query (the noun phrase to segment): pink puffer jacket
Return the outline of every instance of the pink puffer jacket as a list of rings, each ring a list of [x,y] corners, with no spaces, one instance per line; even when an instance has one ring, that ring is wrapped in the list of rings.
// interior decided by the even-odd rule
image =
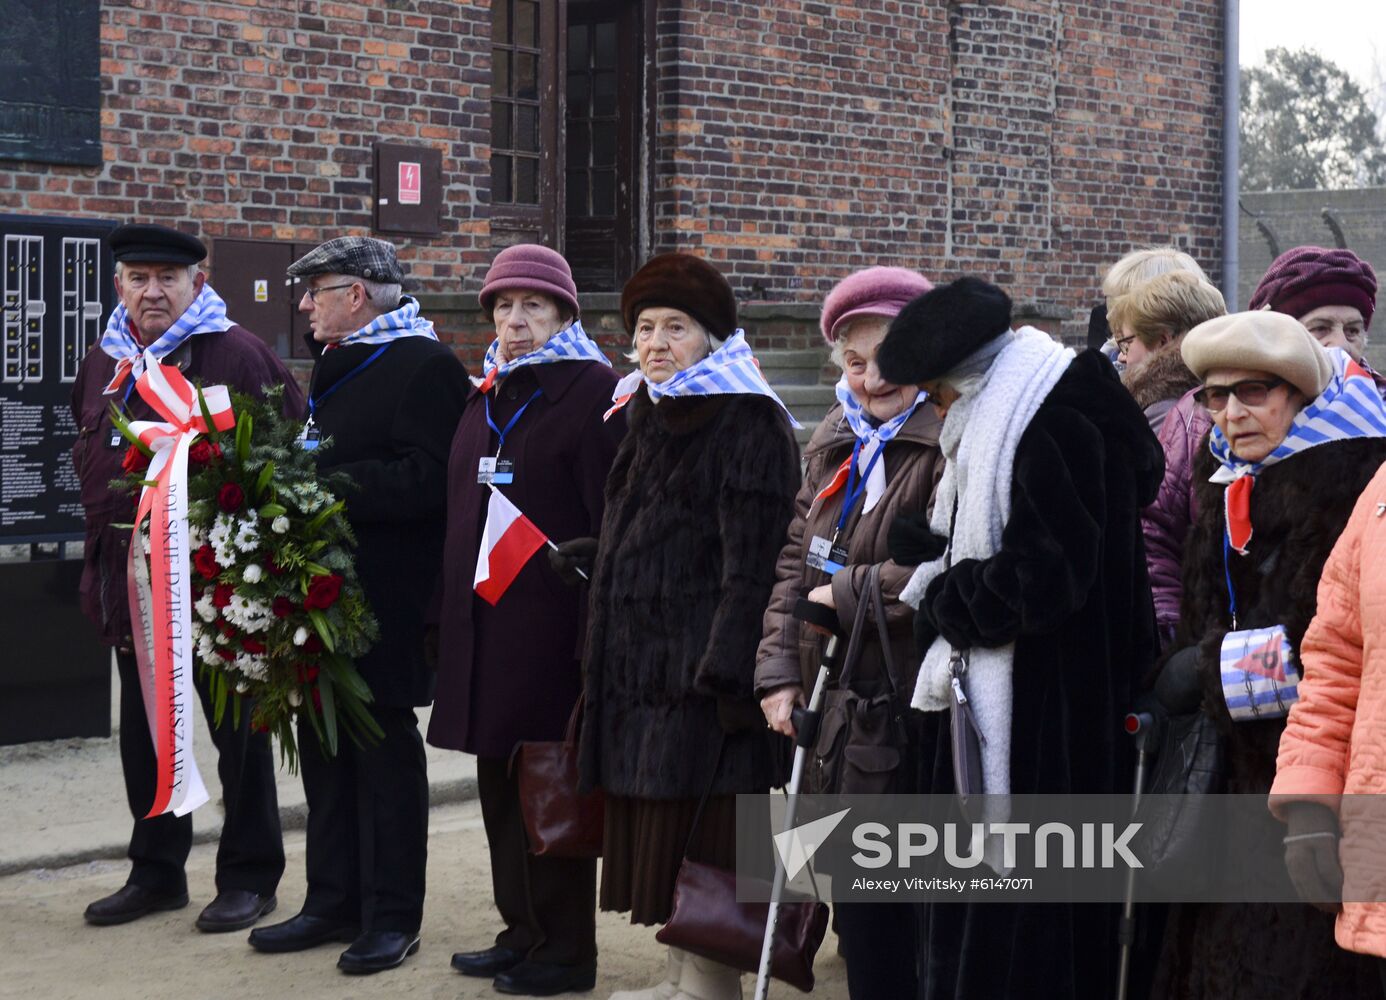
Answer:
[[[1383,465],[1362,494],[1323,571],[1318,590],[1317,611],[1301,645],[1302,675],[1298,702],[1292,706],[1279,747],[1276,777],[1271,790],[1271,809],[1283,818],[1284,807],[1293,801],[1319,801],[1339,811],[1342,834],[1339,853],[1346,879],[1345,898],[1386,900],[1386,852],[1383,825],[1386,820],[1386,800],[1338,799],[1338,795],[1386,795],[1386,469]],[[1345,902],[1336,924],[1336,941],[1346,950],[1386,957],[1386,903]]]

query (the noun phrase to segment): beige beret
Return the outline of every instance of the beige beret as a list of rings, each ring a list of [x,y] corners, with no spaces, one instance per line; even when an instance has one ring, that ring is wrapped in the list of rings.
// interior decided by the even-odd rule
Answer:
[[[1332,377],[1333,367],[1327,352],[1297,319],[1278,312],[1261,310],[1224,315],[1201,323],[1186,334],[1181,343],[1181,354],[1187,366],[1201,382],[1212,369],[1223,368],[1263,371],[1284,379],[1312,400],[1322,392]]]

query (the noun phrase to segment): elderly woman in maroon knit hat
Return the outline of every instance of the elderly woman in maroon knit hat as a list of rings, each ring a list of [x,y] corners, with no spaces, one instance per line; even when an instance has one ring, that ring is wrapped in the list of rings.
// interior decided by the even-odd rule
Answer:
[[[862,601],[871,608],[870,573],[876,567],[889,640],[883,647],[874,614],[865,620],[860,655],[842,669],[850,690],[868,697],[895,692],[898,743],[877,750],[867,784],[837,772],[833,762],[846,756],[836,737],[816,747],[808,791],[833,793],[878,792],[916,793],[922,717],[908,710],[918,668],[912,637],[913,610],[898,597],[916,567],[893,562],[887,549],[887,532],[898,515],[922,513],[929,508],[944,464],[938,442],[942,421],[917,386],[886,383],[876,366],[875,355],[892,319],[913,299],[933,288],[923,275],[900,267],[874,267],[852,274],[834,288],[824,303],[820,328],[843,375],[836,387],[837,399],[806,446],[806,473],[797,497],[786,546],[780,551],[776,579],[757,656],[755,685],[766,720],[775,731],[794,736],[790,713],[795,705],[803,704],[822,660],[825,637],[793,618],[794,603],[801,594],[834,610],[841,630],[850,631]],[[915,911],[907,906],[864,902],[836,907],[836,927],[847,964],[849,992],[852,998],[913,997],[917,991]],[[837,561],[830,557],[834,547],[843,553]]]
[[[1299,246],[1278,256],[1260,281],[1249,302],[1249,310],[1266,308],[1296,317],[1325,348],[1342,348],[1372,376],[1378,388],[1386,399],[1386,377],[1370,369],[1364,357],[1370,323],[1374,312],[1377,281],[1372,265],[1348,249]]]
[[[499,252],[487,273],[479,298],[496,331],[457,429],[450,455],[437,692],[427,739],[434,745],[477,754],[478,788],[489,849],[496,906],[505,926],[489,949],[454,954],[452,964],[462,974],[494,979],[496,988],[510,994],[545,995],[592,988],[595,981],[595,861],[529,855],[517,785],[506,765],[517,742],[560,740],[581,688],[579,653],[586,589],[566,584],[549,558],[530,558],[502,594],[484,599],[473,587],[491,483],[574,561],[592,553],[603,514],[603,487],[625,427],[622,416],[603,421],[617,379],[601,349],[583,332],[573,277],[562,255],[539,245],[517,245]]]

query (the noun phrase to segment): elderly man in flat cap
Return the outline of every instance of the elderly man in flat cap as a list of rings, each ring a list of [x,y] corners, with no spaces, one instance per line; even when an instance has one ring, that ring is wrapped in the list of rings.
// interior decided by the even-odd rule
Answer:
[[[227,319],[225,306],[198,266],[207,253],[197,238],[159,225],[121,225],[110,237],[119,302],[100,341],[80,364],[71,404],[80,431],[72,453],[86,515],[85,564],[81,584],[81,606],[115,652],[121,683],[119,738],[127,798],[135,821],[127,855],[133,864],[125,887],[87,907],[84,918],[93,925],[122,924],[155,911],[183,908],[189,901],[184,866],[192,842],[192,818],[168,814],[144,820],[155,795],[156,764],[133,647],[126,587],[126,553],[135,501],[130,492],[110,486],[121,475],[126,443],[110,422],[112,404],[133,420],[159,419],[132,388],[150,360],[177,366],[188,379],[260,396],[266,387],[283,385],[285,415],[302,414],[303,397],[282,363],[261,339]],[[212,705],[205,685],[197,683],[218,755],[225,818],[217,856],[215,899],[202,910],[195,925],[207,933],[244,929],[275,907],[275,893],[284,865],[271,749],[266,735],[250,733],[248,711],[237,728],[228,714],[220,727],[211,726]]]
[[[369,747],[342,740],[335,758],[325,757],[311,729],[300,730],[301,767],[307,801],[307,893],[301,912],[286,922],[252,931],[250,945],[263,952],[299,951],[332,941],[352,942],[337,963],[344,972],[362,975],[396,967],[418,948],[424,894],[428,799],[425,757],[414,708],[431,703],[434,673],[424,656],[425,613],[439,578],[445,526],[446,469],[451,442],[469,387],[464,367],[420,315],[417,301],[401,294],[402,271],[391,243],[362,237],[345,237],[323,244],[289,266],[289,277],[307,284],[298,307],[309,318],[314,346],[322,348],[310,384],[307,421],[300,443],[316,452],[321,470],[347,473],[356,487],[345,492],[346,514],[358,537],[357,567],[366,596],[380,624],[380,640],[356,665],[374,695],[370,708],[385,737]]]

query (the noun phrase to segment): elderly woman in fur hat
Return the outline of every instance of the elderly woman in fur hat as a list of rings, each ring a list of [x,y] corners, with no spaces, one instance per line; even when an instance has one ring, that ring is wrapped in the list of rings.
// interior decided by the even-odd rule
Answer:
[[[766,720],[776,731],[792,737],[791,709],[803,703],[821,663],[825,636],[793,618],[795,601],[801,594],[834,610],[842,632],[850,631],[863,601],[867,610],[859,656],[842,668],[850,690],[865,696],[894,695],[894,705],[881,704],[881,715],[892,714],[899,724],[878,727],[892,733],[891,741],[845,761],[843,728],[823,727],[826,743],[816,748],[807,791],[915,793],[919,754],[919,716],[908,709],[917,667],[911,632],[912,609],[899,600],[899,592],[915,568],[889,559],[886,534],[898,513],[928,509],[943,465],[938,443],[941,420],[916,386],[890,384],[881,377],[874,357],[891,321],[907,303],[933,287],[921,274],[900,267],[873,267],[851,275],[834,288],[824,303],[820,326],[842,375],[836,387],[837,399],[806,446],[806,472],[786,544],[780,554],[776,582],[757,655],[756,688]],[[917,981],[913,910],[901,905],[862,903],[837,906],[836,923],[852,998],[914,997]],[[889,639],[883,647],[867,589],[871,569],[877,568]],[[859,762],[871,768],[869,775],[841,775],[838,766],[851,769]],[[833,547],[841,549],[840,562],[830,558]]]
[[[905,546],[905,524],[897,528],[891,551],[898,562],[921,562],[901,597],[919,608],[914,630],[923,655],[912,704],[930,716],[922,791],[938,794],[1115,793],[1129,786],[1131,753],[1118,722],[1131,703],[1133,682],[1152,665],[1157,645],[1138,516],[1154,497],[1163,464],[1158,446],[1140,411],[1103,356],[1093,349],[1077,355],[1037,329],[1011,327],[1011,301],[1000,288],[975,278],[962,278],[916,299],[895,319],[876,357],[883,379],[921,387],[944,419],[940,442],[947,461],[928,528]],[[1106,999],[1116,978],[1117,909],[1103,905],[986,902],[924,904],[920,918],[920,993],[923,1000],[991,1000],[998,997]],[[947,718],[956,684],[962,687],[981,733],[979,774],[955,770]],[[966,673],[954,673],[954,652],[964,658]],[[988,841],[988,863],[1001,864]]]
[[[1164,642],[1172,640],[1179,621],[1182,562],[1185,538],[1196,514],[1192,470],[1194,457],[1203,447],[1212,422],[1205,408],[1194,398],[1200,383],[1181,358],[1180,345],[1187,330],[1226,312],[1223,296],[1213,285],[1189,272],[1177,270],[1151,279],[1114,301],[1109,314],[1127,367],[1122,380],[1144,411],[1165,455],[1165,472],[1157,498],[1141,516],[1158,625]]]
[[[1184,598],[1178,650],[1163,666],[1154,691],[1170,711],[1209,712],[1224,736],[1226,792],[1264,796],[1271,790],[1287,708],[1294,703],[1301,643],[1316,612],[1320,574],[1363,489],[1386,457],[1386,409],[1367,373],[1342,350],[1322,348],[1298,321],[1269,310],[1234,314],[1206,322],[1187,333],[1180,351],[1202,385],[1200,394],[1216,425],[1193,467],[1199,511],[1188,538],[1184,560]],[[1182,906],[1171,915],[1154,996],[1208,1000],[1308,1000],[1381,995],[1373,960],[1337,948],[1332,917],[1304,903],[1213,903]],[[1333,813],[1307,802],[1286,807],[1285,861],[1292,874],[1337,832]],[[1257,878],[1254,865],[1243,872],[1244,859],[1278,854],[1283,831],[1270,822],[1265,830],[1244,834],[1226,858],[1231,878]],[[1278,649],[1286,684],[1266,678],[1262,650]],[[1253,671],[1239,671],[1236,665],[1251,650],[1257,651]]]
[[[713,266],[694,256],[674,252],[649,260],[622,290],[622,312],[640,368],[617,384],[614,408],[627,414],[629,429],[612,467],[593,578],[585,659],[587,702],[580,749],[580,781],[607,793],[600,905],[606,910],[630,911],[632,923],[659,924],[669,919],[676,876],[684,857],[730,869],[735,863],[735,794],[764,792],[783,781],[782,758],[759,712],[752,685],[756,649],[800,475],[789,413],[764,381],[736,322],[736,302],[728,282]],[[740,972],[696,956],[670,950],[667,980],[651,989],[617,997],[739,998]]]

